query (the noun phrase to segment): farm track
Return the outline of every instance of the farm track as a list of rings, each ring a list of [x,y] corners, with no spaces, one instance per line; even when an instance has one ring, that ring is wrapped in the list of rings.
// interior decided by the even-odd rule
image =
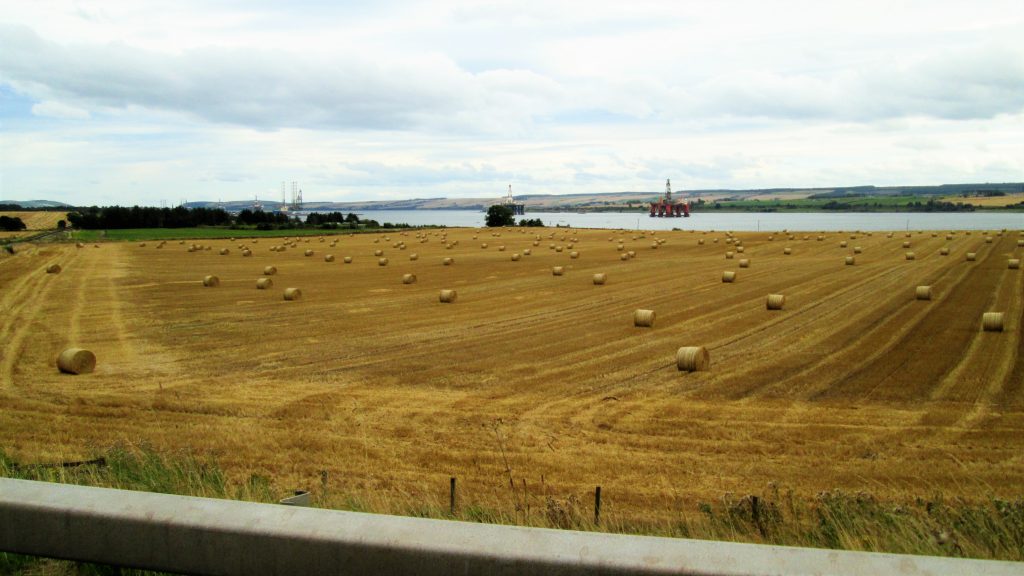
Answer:
[[[189,253],[183,244],[102,244],[100,249],[60,246],[0,259],[0,335],[2,339],[0,436],[18,458],[91,457],[90,447],[137,440],[168,450],[189,449],[213,456],[237,479],[259,472],[291,486],[315,484],[320,469],[332,470],[341,490],[408,494],[457,474],[468,494],[497,507],[508,497],[505,466],[495,435],[501,433],[509,465],[533,483],[543,474],[546,488],[566,495],[603,482],[621,506],[656,517],[681,498],[713,498],[725,491],[758,491],[771,479],[807,494],[837,488],[901,495],[940,490],[967,497],[980,487],[1021,494],[1024,463],[1012,454],[1024,448],[1024,356],[1019,332],[1024,313],[1024,274],[1006,268],[1006,256],[1019,253],[1014,232],[986,245],[981,236],[959,233],[952,239],[857,234],[845,250],[838,246],[849,234],[828,233],[825,241],[766,239],[767,234],[740,233],[747,251],[727,261],[724,233],[660,232],[666,243],[653,251],[650,235],[615,234],[638,258],[623,262],[607,231],[545,231],[539,247],[517,229],[496,236],[452,229],[460,245],[448,251],[434,231],[425,245],[399,233],[338,238],[334,249],[313,239],[281,253],[268,250],[275,240],[201,240],[214,249]],[[95,374],[79,377],[56,375],[52,359],[66,345],[86,345],[101,359]],[[704,344],[713,356],[709,372],[681,373],[674,366],[677,347]],[[1007,313],[1006,332],[982,334],[979,315],[991,309]],[[631,313],[641,307],[658,312],[654,328],[634,328]],[[579,260],[547,248],[549,243],[565,244],[578,235]],[[272,290],[254,289],[266,265],[278,266]],[[457,288],[459,301],[449,306],[436,300],[439,288]],[[765,296],[786,294],[785,310],[765,311]],[[303,289],[303,300],[285,303],[280,294],[289,285]],[[932,285],[933,301],[915,301],[914,286]],[[854,244],[865,247],[853,267],[842,262]],[[205,289],[200,281],[205,274],[218,274],[222,285]],[[41,274],[51,260],[66,267],[60,276]],[[391,264],[379,268],[372,250],[383,249]],[[905,261],[903,240],[910,240],[918,259]],[[722,284],[721,272],[736,270],[736,283]],[[591,284],[595,272],[608,273],[606,286]],[[534,252],[513,263],[509,256],[526,248]],[[400,283],[406,271],[419,276],[414,285]],[[967,249],[978,251],[978,262],[964,262]],[[551,276],[552,265],[566,266],[564,277]],[[251,258],[239,256],[242,243],[254,249]]]

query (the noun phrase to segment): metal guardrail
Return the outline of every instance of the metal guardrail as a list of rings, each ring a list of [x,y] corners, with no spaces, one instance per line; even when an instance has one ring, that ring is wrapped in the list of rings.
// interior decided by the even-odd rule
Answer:
[[[167,571],[200,574],[406,574],[429,575],[470,574],[670,574],[707,575],[832,574],[856,576],[886,574],[923,575],[939,574],[1024,575],[1024,563],[970,560],[731,543],[569,531],[390,516],[149,493],[0,478],[0,551]]]

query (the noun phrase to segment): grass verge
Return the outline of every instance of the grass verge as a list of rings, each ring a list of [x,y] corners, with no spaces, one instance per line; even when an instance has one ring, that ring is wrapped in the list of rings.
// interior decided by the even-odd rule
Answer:
[[[698,503],[694,510],[682,510],[674,521],[648,523],[620,515],[611,499],[604,501],[601,522],[595,523],[591,506],[576,497],[559,498],[522,493],[511,494],[514,504],[507,510],[484,508],[472,502],[461,503],[453,516],[443,495],[430,502],[419,498],[402,501],[368,494],[346,494],[333,491],[326,481],[313,491],[315,507],[503,524],[806,547],[1019,561],[1024,561],[1024,500],[989,499],[981,504],[938,496],[899,503],[880,501],[865,493],[827,492],[807,501],[773,487],[762,497],[725,495],[719,502]],[[70,466],[17,464],[0,452],[0,475],[5,477],[165,493],[274,503],[287,492],[275,487],[271,479],[255,475],[240,483],[230,483],[216,464],[186,453],[160,454],[146,448],[117,446],[108,451],[99,462]],[[115,568],[29,557],[0,552],[0,574],[107,574]]]

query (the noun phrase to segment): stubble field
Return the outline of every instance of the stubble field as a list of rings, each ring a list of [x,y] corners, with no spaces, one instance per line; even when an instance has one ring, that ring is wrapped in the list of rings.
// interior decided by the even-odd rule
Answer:
[[[458,229],[434,231],[313,238],[281,253],[269,249],[283,240],[202,240],[213,249],[188,252],[189,243],[42,245],[0,258],[0,439],[9,458],[25,463],[87,459],[117,444],[144,445],[163,453],[186,452],[215,460],[238,483],[259,474],[281,489],[312,488],[376,503],[378,509],[447,502],[449,476],[458,476],[461,504],[508,510],[538,499],[583,500],[600,484],[610,514],[655,522],[727,494],[763,493],[777,485],[801,497],[836,489],[896,499],[939,494],[976,501],[992,496],[1017,497],[1024,491],[1024,274],[1006,263],[1022,255],[1018,232],[984,234],[878,233],[773,234],[737,232],[745,251],[727,260],[726,233]],[[53,360],[66,346],[88,347],[99,359],[94,374],[60,375]],[[677,371],[675,351],[685,345],[706,346],[712,357],[709,371]],[[982,313],[1004,312],[1004,332],[982,332]],[[634,328],[632,314],[639,307],[657,312],[653,328]],[[764,298],[772,292],[787,296],[783,311],[766,311]],[[256,281],[270,264],[277,267],[270,290],[256,290]],[[931,285],[931,301],[914,300],[917,285]],[[454,304],[439,303],[440,289],[458,290]],[[287,287],[301,288],[302,300],[284,301]],[[202,286],[207,274],[219,276],[219,287]],[[725,269],[738,273],[734,284],[721,282]],[[599,271],[608,274],[605,286],[591,283]],[[64,267],[60,275],[43,272],[53,262]],[[852,267],[843,261],[861,246]],[[378,266],[378,248],[390,263]]]

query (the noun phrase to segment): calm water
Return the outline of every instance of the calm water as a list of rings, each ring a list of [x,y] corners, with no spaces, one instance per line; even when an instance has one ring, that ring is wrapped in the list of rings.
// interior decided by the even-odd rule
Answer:
[[[527,212],[526,216],[516,218],[541,219],[546,226],[565,225],[580,228],[641,229],[667,230],[673,228],[707,230],[773,231],[782,229],[808,231],[827,230],[931,230],[964,229],[984,230],[993,229],[1024,229],[1024,213],[775,213],[698,213],[688,218],[651,218],[645,213],[561,213]],[[441,225],[453,227],[483,227],[485,216],[484,212],[463,210],[365,210],[357,213],[362,217],[384,222],[418,225]]]

